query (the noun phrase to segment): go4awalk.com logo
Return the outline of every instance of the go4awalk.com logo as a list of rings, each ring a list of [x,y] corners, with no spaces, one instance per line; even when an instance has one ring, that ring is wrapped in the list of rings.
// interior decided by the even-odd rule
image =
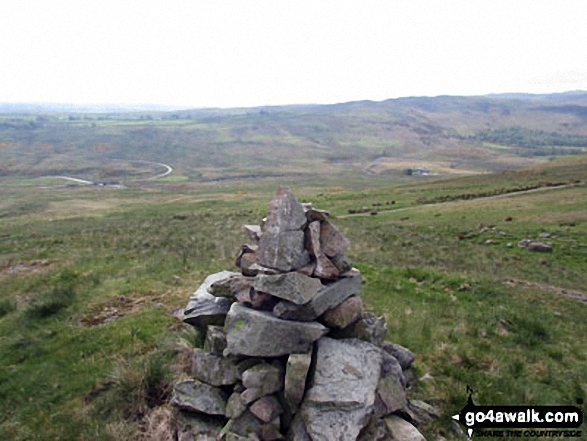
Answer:
[[[466,405],[460,412],[452,417],[466,427],[469,438],[476,437],[493,437],[529,438],[533,437],[548,438],[558,438],[563,437],[582,438],[580,427],[583,423],[583,412],[581,408],[569,405],[555,406],[479,406],[474,403],[472,397],[473,390],[467,385],[468,399]],[[582,404],[582,400],[577,400],[578,404]]]

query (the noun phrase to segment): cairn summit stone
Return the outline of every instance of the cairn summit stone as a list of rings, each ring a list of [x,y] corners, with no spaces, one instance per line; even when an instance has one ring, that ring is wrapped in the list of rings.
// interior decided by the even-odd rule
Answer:
[[[262,228],[262,235],[259,241],[259,247],[256,253],[256,258],[259,265],[284,271],[296,270],[310,263],[310,257],[305,248],[303,228],[307,221],[303,208],[289,189],[280,189],[269,205],[267,219]]]
[[[225,327],[227,334],[227,353],[237,355],[244,355],[256,357],[275,357],[295,353],[307,353],[311,348],[313,343],[328,332],[328,328],[316,322],[302,322],[281,320],[268,312],[254,310],[234,303],[227,316]]]

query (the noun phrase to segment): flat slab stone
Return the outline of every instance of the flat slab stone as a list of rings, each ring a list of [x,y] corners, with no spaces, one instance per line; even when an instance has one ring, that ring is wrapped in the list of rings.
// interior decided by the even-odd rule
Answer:
[[[225,415],[226,405],[228,397],[221,389],[210,386],[197,380],[186,380],[176,383],[174,387],[170,404],[184,410],[204,413],[210,415]]]
[[[311,348],[313,343],[328,332],[328,328],[316,322],[302,322],[282,320],[276,317],[272,313],[250,309],[235,303],[227,314],[225,326],[227,337],[227,354],[266,357],[277,357],[283,355],[295,353],[307,353]]]
[[[191,295],[184,312],[183,321],[193,326],[200,327],[205,327],[209,325],[222,325],[225,317],[232,303],[229,299],[221,297],[216,297],[209,293],[208,289],[213,283],[230,277],[239,274],[227,271],[223,271],[207,277],[202,285]]]
[[[360,294],[362,285],[360,271],[353,275],[354,276],[341,278],[334,282],[326,284],[322,288],[311,301],[303,305],[297,305],[292,302],[286,301],[282,301],[277,304],[273,310],[273,314],[277,317],[288,320],[309,321],[314,320],[328,310],[333,308],[339,305],[351,296]]]
[[[300,410],[301,415],[310,438],[314,441],[336,440],[341,441],[355,441],[361,430],[367,423],[375,401],[375,392],[380,375],[381,365],[381,350],[372,344],[357,339],[337,340],[326,337],[317,342],[316,363],[312,383],[307,392]]]
[[[342,303],[334,308],[327,311],[322,315],[321,320],[327,327],[343,329],[360,319],[363,314],[363,306],[361,298],[358,296],[351,296]]]
[[[260,274],[255,277],[254,284],[254,288],[258,291],[270,294],[279,298],[290,301],[296,304],[305,304],[315,297],[318,292],[323,286],[319,279],[310,277],[298,272],[290,272],[288,273],[273,275],[266,275]]]

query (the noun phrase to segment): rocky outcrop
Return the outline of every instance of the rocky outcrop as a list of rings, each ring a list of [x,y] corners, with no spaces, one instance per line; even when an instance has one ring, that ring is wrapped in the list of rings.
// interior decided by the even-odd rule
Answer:
[[[255,245],[243,245],[236,261],[240,274],[226,271],[209,276],[191,297],[185,310],[184,321],[204,332],[204,349],[194,349],[191,378],[178,382],[174,387],[171,402],[179,411],[176,439],[203,439],[230,440],[355,441],[424,439],[414,424],[428,421],[434,413],[432,407],[423,402],[410,402],[405,389],[414,376],[414,356],[407,348],[385,341],[387,329],[384,318],[364,312],[361,298],[362,278],[345,254],[351,242],[330,222],[329,213],[299,204],[289,189],[281,189],[270,203],[267,218],[258,225],[244,225],[243,230]]]

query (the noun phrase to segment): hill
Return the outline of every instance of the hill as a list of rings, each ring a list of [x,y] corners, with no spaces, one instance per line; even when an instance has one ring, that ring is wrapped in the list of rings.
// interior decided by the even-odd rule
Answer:
[[[367,179],[388,181],[399,178],[410,169],[424,169],[433,174],[465,174],[508,170],[536,164],[554,156],[571,155],[587,152],[587,92],[549,95],[505,95],[474,97],[414,97],[375,102],[364,101],[332,105],[283,106],[246,109],[197,109],[166,112],[145,110],[123,113],[63,113],[45,112],[0,114],[0,184],[49,175],[69,175],[80,179],[123,181],[128,185],[157,173],[159,169],[147,168],[136,160],[164,163],[172,167],[177,178],[192,183],[218,182],[224,180],[254,180],[301,181],[318,177],[325,179],[342,177],[359,182]]]

